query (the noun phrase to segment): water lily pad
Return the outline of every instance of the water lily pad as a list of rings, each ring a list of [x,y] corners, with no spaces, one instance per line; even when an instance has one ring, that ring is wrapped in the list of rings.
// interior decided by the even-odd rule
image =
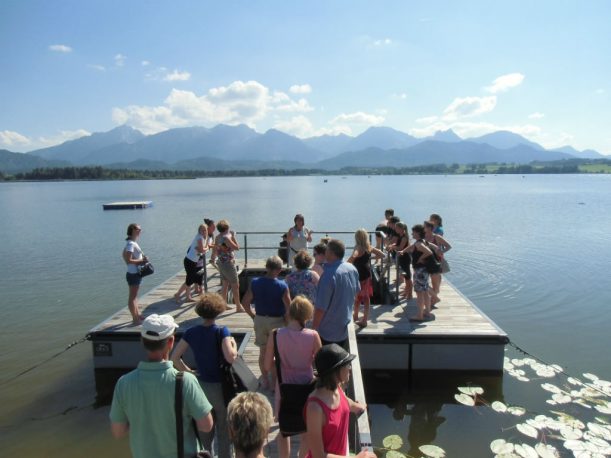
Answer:
[[[564,369],[559,365],[557,364],[553,364],[548,367],[550,367],[555,371],[559,373],[563,372]]]
[[[588,379],[592,381],[595,381],[599,379],[599,377],[594,374],[590,373],[584,373],[583,376]]]
[[[492,452],[498,455],[503,454],[508,454],[514,452],[514,445],[505,441],[504,439],[496,439],[490,443],[490,448]]]
[[[597,405],[596,404],[595,409],[602,413],[609,415],[611,415],[611,404],[607,402],[607,404],[605,405]]]
[[[611,440],[611,427],[592,422],[589,422],[587,425],[589,432],[595,436],[599,437],[608,441]]]
[[[549,367],[541,367],[536,370],[536,375],[540,377],[550,378],[555,376],[557,374],[556,373],[553,368]]]
[[[435,458],[442,458],[446,456],[445,451],[441,448],[437,446],[433,445],[424,445],[419,447],[419,449],[422,453],[428,457]]]
[[[523,407],[515,406],[511,406],[507,408],[507,412],[513,415],[517,416],[521,416],[525,414],[527,412],[526,411]]]
[[[561,393],[564,391],[563,390],[555,385],[548,383],[544,383],[540,386],[545,390],[555,394]]]
[[[521,433],[527,436],[531,437],[535,439],[538,437],[538,433],[537,429],[530,425],[525,423],[520,423],[522,424],[517,424],[516,427]]]
[[[572,428],[567,426],[566,426],[559,430],[561,435],[565,440],[578,440],[582,438],[583,434],[581,430]]]
[[[523,443],[524,444],[516,444],[514,448],[515,448],[515,452],[521,457],[526,458],[538,458],[538,454],[535,449],[531,446],[527,444]]]
[[[570,403],[572,400],[571,396],[568,395],[563,393],[557,393],[552,395],[552,400],[553,400],[558,404],[563,404]]]
[[[535,447],[535,449],[541,458],[558,458],[560,457],[559,453],[556,448],[548,444],[540,443],[538,443]]]
[[[525,365],[526,364],[525,360],[521,359],[520,359],[515,358],[511,360],[511,362],[512,364],[517,367],[521,367]]]
[[[469,387],[458,387],[458,391],[465,394],[470,395],[480,395],[484,393],[484,391],[482,387],[476,386],[473,386]]]
[[[523,376],[520,376],[516,377],[518,381],[524,382],[528,382],[531,380],[527,377]]]
[[[495,401],[491,404],[491,408],[497,412],[502,413],[508,412],[507,411],[507,406],[503,403],[499,401]]]
[[[469,406],[474,406],[475,404],[475,400],[470,396],[466,394],[462,393],[461,394],[457,394],[454,396],[456,400],[457,401],[462,404]]]
[[[402,438],[398,435],[388,435],[390,436],[386,436],[383,440],[383,445],[384,447],[392,450],[396,450],[401,448],[403,444],[403,442]]]
[[[559,421],[563,423],[563,424],[572,428],[579,429],[585,429],[585,425],[582,421],[567,414],[561,413],[558,418]]]
[[[386,452],[385,457],[388,458],[407,458],[405,454],[396,450],[390,450]]]
[[[568,383],[569,383],[573,385],[581,385],[584,383],[580,381],[580,380],[573,377],[570,377],[567,379]]]

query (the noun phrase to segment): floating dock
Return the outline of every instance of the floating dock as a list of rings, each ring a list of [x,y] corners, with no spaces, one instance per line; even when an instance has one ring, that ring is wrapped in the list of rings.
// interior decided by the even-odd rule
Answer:
[[[114,202],[103,204],[103,210],[123,210],[144,209],[150,207],[152,207],[153,203],[152,201],[128,201],[124,202]]]

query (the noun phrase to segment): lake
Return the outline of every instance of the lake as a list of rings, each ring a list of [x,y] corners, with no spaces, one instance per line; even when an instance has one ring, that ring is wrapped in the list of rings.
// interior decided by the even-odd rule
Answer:
[[[83,338],[89,329],[126,304],[127,293],[121,256],[127,224],[137,221],[143,228],[140,245],[156,266],[156,274],[143,280],[142,294],[181,269],[184,253],[203,217],[228,219],[236,231],[284,231],[291,226],[295,213],[304,213],[307,225],[315,231],[353,231],[361,227],[373,229],[389,206],[410,226],[421,222],[433,212],[443,215],[446,237],[454,246],[448,257],[452,270],[447,279],[506,331],[514,343],[547,362],[560,364],[571,376],[588,372],[611,380],[608,350],[611,346],[611,277],[608,270],[611,250],[611,175],[491,175],[479,176],[377,176],[319,177],[231,178],[154,181],[18,183],[0,183],[0,232],[2,236],[0,274],[0,312],[2,319],[0,366],[1,448],[6,456],[80,457],[129,456],[127,442],[112,440],[108,426],[108,407],[95,408],[90,343],[81,343],[52,361],[14,380],[14,376],[63,350],[70,343]],[[435,443],[448,451],[449,456],[490,456],[489,440],[517,433],[500,433],[513,424],[489,409],[468,407],[455,403],[450,389],[428,381],[421,386],[370,406],[374,425],[374,443],[380,444],[385,434],[398,433],[406,444],[402,450],[415,454],[411,443]],[[499,381],[481,381],[487,393],[538,411],[550,407],[538,383],[523,383],[506,375]],[[102,211],[102,203],[122,200],[153,200],[153,208],[131,211]],[[368,379],[389,377],[393,374],[370,374]],[[281,239],[272,237],[267,242],[274,247]]]

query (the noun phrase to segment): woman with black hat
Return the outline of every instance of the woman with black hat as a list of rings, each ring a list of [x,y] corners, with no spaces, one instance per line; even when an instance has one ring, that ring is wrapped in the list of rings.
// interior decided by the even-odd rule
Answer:
[[[318,375],[316,388],[307,400],[305,412],[307,431],[307,445],[309,450],[306,458],[318,458],[340,456],[349,456],[348,441],[349,413],[352,412],[358,415],[366,409],[366,405],[354,401],[346,397],[340,385],[347,382],[350,376],[351,361],[357,356],[348,353],[343,348],[336,344],[330,344],[322,347],[316,355],[314,362]],[[373,451],[363,450],[356,457],[363,458],[375,458]]]

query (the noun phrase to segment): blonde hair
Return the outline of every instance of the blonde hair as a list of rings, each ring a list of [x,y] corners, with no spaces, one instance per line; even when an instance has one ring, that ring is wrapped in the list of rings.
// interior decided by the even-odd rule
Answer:
[[[227,411],[227,419],[230,438],[236,450],[248,455],[261,449],[268,435],[271,426],[273,422],[273,415],[271,406],[268,400],[259,393],[251,392],[244,392],[239,394],[229,403]]]
[[[365,229],[361,228],[355,232],[355,246],[359,251],[363,251],[369,253],[371,250],[371,245],[369,239],[368,233]]]
[[[301,295],[297,295],[291,302],[289,306],[288,313],[290,318],[300,323],[302,327],[305,327],[306,322],[311,319],[313,315],[314,307],[310,300],[305,297]]]

